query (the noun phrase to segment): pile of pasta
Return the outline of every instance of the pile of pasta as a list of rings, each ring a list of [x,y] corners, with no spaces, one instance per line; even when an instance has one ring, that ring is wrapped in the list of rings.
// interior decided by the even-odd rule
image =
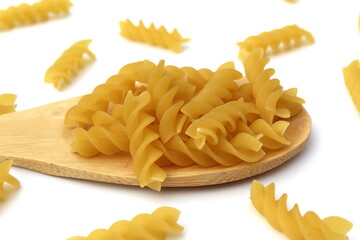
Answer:
[[[12,94],[0,94],[0,114],[11,113],[9,112],[14,112],[16,107],[15,101],[17,97],[16,95]]]
[[[11,167],[12,167],[13,162],[12,160],[8,160],[4,162],[1,162],[0,165],[0,200],[4,200],[5,199],[4,184],[5,183],[7,183],[15,187],[19,187],[20,186],[20,182],[14,177],[9,173]]]
[[[91,94],[83,96],[78,103],[67,111],[64,122],[66,127],[75,127],[72,131],[75,140],[71,144],[73,151],[85,157],[90,157],[100,153],[111,155],[121,152],[129,152],[133,159],[132,166],[141,187],[145,186],[157,190],[161,190],[161,183],[166,179],[167,174],[163,167],[172,164],[184,167],[196,164],[205,167],[217,165],[232,166],[244,161],[255,162],[263,158],[265,153],[291,144],[285,132],[289,125],[288,119],[301,111],[304,100],[297,96],[297,88],[284,90],[278,79],[271,78],[275,71],[271,68],[266,69],[269,58],[263,55],[263,49],[255,49],[244,63],[246,78],[234,66],[232,62],[224,63],[214,72],[208,69],[196,69],[189,67],[166,66],[163,60],[156,64],[148,60],[131,63],[120,69],[119,73],[111,77],[103,84],[96,87]]]

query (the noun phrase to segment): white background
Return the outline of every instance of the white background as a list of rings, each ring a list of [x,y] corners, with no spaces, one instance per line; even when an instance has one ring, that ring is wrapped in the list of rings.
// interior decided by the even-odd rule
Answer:
[[[140,213],[149,213],[162,205],[177,207],[181,212],[179,223],[186,228],[182,235],[167,239],[269,239],[287,239],[284,235],[271,228],[264,218],[255,211],[249,199],[250,182],[256,178],[265,184],[276,182],[276,194],[289,193],[289,208],[295,203],[299,203],[301,214],[312,209],[322,218],[334,215],[343,217],[353,222],[354,226],[348,235],[351,240],[360,239],[359,154],[360,116],[353,103],[344,84],[342,69],[355,59],[360,59],[360,36],[358,26],[360,4],[359,0],[300,0],[294,5],[281,0],[162,1],[134,0],[128,1],[72,0],[74,5],[69,16],[59,18],[32,26],[22,27],[0,33],[0,93],[13,93],[19,95],[16,101],[18,111],[91,92],[94,87],[105,81],[127,63],[147,59],[154,62],[164,58],[168,65],[215,69],[224,62],[234,61],[237,69],[243,72],[241,63],[237,58],[239,49],[236,43],[251,35],[293,24],[297,24],[313,33],[317,43],[272,56],[268,67],[276,68],[275,76],[285,88],[298,87],[299,96],[306,100],[305,106],[313,120],[312,134],[307,146],[300,154],[284,165],[265,174],[238,182],[208,187],[164,189],[160,192],[134,187],[54,177],[13,166],[10,173],[20,180],[21,186],[17,191],[6,187],[7,199],[0,203],[0,240],[34,239],[41,240],[59,240],[78,235],[86,236],[94,229],[107,228],[117,220],[128,220]],[[97,55],[97,60],[85,68],[74,78],[74,82],[62,91],[57,91],[52,86],[43,82],[45,71],[71,44],[82,39],[94,39],[89,48]],[[145,44],[131,42],[121,37],[118,22],[128,18],[137,23],[141,18],[147,26],[153,21],[157,27],[163,24],[169,31],[176,27],[183,36],[191,38],[180,54]],[[0,10],[24,2],[19,0],[1,0]]]

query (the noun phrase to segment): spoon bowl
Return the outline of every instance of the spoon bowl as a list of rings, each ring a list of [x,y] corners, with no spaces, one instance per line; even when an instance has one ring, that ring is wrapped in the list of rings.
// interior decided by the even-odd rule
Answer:
[[[131,156],[127,153],[108,156],[101,154],[91,158],[86,158],[71,152],[70,144],[73,139],[69,128],[65,127],[63,122],[66,111],[78,102],[81,97],[75,97],[27,110],[0,115],[0,161],[13,160],[13,165],[50,175],[57,176],[128,185],[140,185],[132,169]],[[168,175],[161,187],[186,187],[212,185],[236,181],[263,173],[279,166],[293,157],[305,147],[311,131],[311,118],[304,108],[300,113],[290,119],[290,124],[286,133],[291,141],[290,145],[275,151],[269,151],[262,160],[254,163],[243,162],[230,168],[219,165],[211,167],[203,167],[196,165],[186,167],[168,166],[164,168]]]

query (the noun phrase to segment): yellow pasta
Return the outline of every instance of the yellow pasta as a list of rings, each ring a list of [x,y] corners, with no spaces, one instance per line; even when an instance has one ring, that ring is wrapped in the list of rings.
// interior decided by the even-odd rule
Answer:
[[[212,145],[216,145],[219,141],[219,137],[226,137],[230,133],[234,132],[237,128],[237,121],[241,120],[245,123],[247,123],[247,114],[258,114],[258,110],[254,104],[244,102],[243,98],[239,98],[241,99],[235,101],[231,101],[219,106],[212,109],[207,113],[200,118],[193,121],[188,127],[185,133],[189,136],[194,139],[194,142],[198,149],[202,149],[207,142]]]
[[[163,59],[157,65],[147,60],[128,64],[120,69],[119,73],[94,89],[92,93],[84,96],[77,105],[69,109],[65,117],[65,126],[77,127],[71,131],[75,139],[71,145],[74,152],[87,157],[101,153],[109,155],[127,151],[132,156],[132,167],[140,186],[159,190],[168,175],[163,167],[172,164],[183,167],[195,164],[205,167],[217,165],[233,166],[241,162],[255,162],[263,158],[267,151],[281,148],[291,143],[286,134],[289,123],[285,119],[295,115],[302,109],[303,100],[297,96],[296,89],[283,90],[278,80],[269,79],[275,70],[264,69],[268,59],[263,57],[261,49],[250,54],[245,66],[246,79],[236,70],[233,62],[224,63],[215,72],[204,68],[199,70],[189,67],[166,66]],[[263,77],[265,71],[271,73],[268,78]],[[268,85],[275,81],[275,87]]]
[[[139,62],[129,64],[120,69],[119,73],[110,77],[104,84],[101,84],[94,89],[93,92],[82,97],[78,103],[67,111],[65,118],[65,126],[71,127],[75,126],[78,127],[87,128],[93,125],[92,115],[98,111],[107,111],[111,104],[117,104],[122,103],[128,91],[136,91],[135,82],[145,83],[156,65],[149,61],[141,61]]]
[[[16,7],[12,6],[4,10],[0,10],[0,30],[6,30],[11,29],[19,25],[25,25],[34,24],[34,23],[48,20],[51,15],[68,14],[69,10],[73,5],[69,0],[42,0],[31,5],[24,3]]]
[[[0,114],[11,113],[9,112],[14,112],[16,107],[15,101],[17,96],[13,94],[0,94]]]
[[[5,198],[4,187],[4,183],[7,183],[15,187],[19,187],[20,185],[20,183],[16,178],[9,174],[9,171],[13,163],[12,159],[7,161],[3,162],[0,163],[0,200],[4,200]]]
[[[334,216],[321,219],[319,217],[316,213],[309,211],[302,215],[301,215],[297,204],[290,210],[288,210],[287,203],[287,194],[283,194],[277,201],[275,198],[275,184],[273,183],[265,187],[263,184],[258,181],[253,181],[251,188],[251,192],[250,197],[253,204],[257,211],[267,219],[270,225],[279,231],[284,233],[289,239],[296,240],[300,239],[309,240],[316,240],[320,239],[329,240],[347,240],[346,234],[352,227],[352,223],[343,218]]]
[[[135,26],[128,18],[127,20],[119,22],[120,27],[122,36],[131,40],[136,41],[145,42],[155,46],[159,46],[165,48],[167,48],[177,53],[181,52],[181,44],[191,40],[188,38],[183,38],[175,28],[171,33],[167,31],[165,27],[163,26],[156,28],[152,22],[147,29],[142,21],[140,21],[138,26]]]
[[[213,74],[210,78],[199,92],[188,102],[181,108],[181,112],[182,112],[192,120],[197,118],[203,115],[209,111],[213,108],[219,106],[223,104],[227,101],[233,100],[233,92],[237,90],[238,87],[235,81],[241,78],[242,74],[238,71],[234,69],[220,69]]]
[[[159,134],[153,130],[151,124],[156,120],[153,116],[147,113],[147,108],[151,100],[150,95],[147,91],[137,96],[133,96],[132,92],[129,91],[124,101],[124,118],[126,126],[126,131],[130,141],[129,145],[130,153],[133,159],[133,169],[139,181],[141,187],[147,186],[156,190],[160,190],[161,184],[167,176],[166,172],[156,163],[161,158],[163,154],[158,145]]]
[[[126,220],[122,220],[118,221],[111,225],[109,229],[97,229],[91,232],[87,237],[79,236],[71,237],[66,240],[136,240],[164,240],[168,234],[180,234],[184,228],[177,223],[181,211],[171,207],[160,207],[154,211],[150,214],[143,213],[136,216],[130,221]]]
[[[343,72],[345,83],[346,86],[351,96],[354,103],[358,110],[359,112],[360,110],[360,62],[359,60],[355,60],[348,65],[348,66],[343,68]]]
[[[270,79],[275,72],[275,70],[271,68],[265,69],[266,65],[269,61],[269,58],[263,55],[263,49],[258,48],[252,51],[244,62],[244,67],[247,79],[248,79],[249,83],[244,85],[244,88],[248,87],[247,91],[253,91],[247,95],[253,95],[253,100],[259,110],[261,118],[270,123],[272,123],[276,117],[287,118],[298,113],[302,108],[304,100],[296,96],[296,89],[288,90],[284,91],[278,79]],[[286,101],[282,101],[284,97]],[[246,92],[246,89],[242,90]]]
[[[261,48],[265,51],[270,50],[275,54],[281,49],[289,50],[292,47],[298,47],[303,44],[304,39],[309,43],[314,43],[315,40],[311,33],[306,30],[301,28],[295,24],[293,25],[289,25],[279,29],[275,29],[271,31],[260,33],[259,35],[251,36],[247,38],[243,41],[236,44],[240,47],[239,59],[243,59],[246,58],[247,54],[257,48]]]
[[[72,81],[72,76],[77,74],[80,68],[82,68],[87,62],[85,56],[87,56],[92,60],[96,59],[95,55],[88,49],[88,47],[92,40],[82,40],[75,43],[69,48],[63,52],[61,56],[58,58],[52,66],[50,66],[46,72],[44,82],[54,84],[55,88],[59,90],[63,88],[67,84]]]

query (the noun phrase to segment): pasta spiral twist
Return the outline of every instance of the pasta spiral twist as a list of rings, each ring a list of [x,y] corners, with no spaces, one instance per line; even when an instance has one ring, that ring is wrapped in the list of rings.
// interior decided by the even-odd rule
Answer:
[[[14,112],[16,107],[15,101],[17,96],[13,94],[1,94],[0,97],[0,114],[11,113],[9,112]]]
[[[147,29],[142,21],[140,21],[138,26],[136,26],[128,19],[119,23],[121,30],[121,35],[124,37],[134,41],[146,42],[152,45],[167,48],[177,53],[181,52],[181,44],[191,40],[188,38],[183,38],[175,28],[170,34],[163,25],[157,29],[152,22]]]
[[[359,112],[360,110],[360,61],[358,60],[353,60],[348,66],[343,68],[343,72],[345,83],[346,86],[352,98],[354,103],[358,110]]]
[[[238,87],[235,80],[242,78],[242,74],[238,71],[234,69],[222,69],[213,74],[210,78],[199,92],[188,102],[181,108],[181,112],[182,112],[192,120],[198,118],[208,112],[215,107],[219,106],[225,103],[225,102],[233,99],[233,91],[237,90]]]
[[[124,119],[126,126],[127,135],[130,141],[129,148],[133,161],[133,168],[141,187],[147,186],[156,190],[160,190],[161,184],[165,179],[167,175],[165,171],[156,163],[161,158],[163,154],[158,145],[159,134],[153,130],[151,125],[155,120],[155,118],[146,112],[147,105],[149,104],[151,99],[149,93],[145,92],[137,96],[133,96],[132,92],[129,91],[124,101]]]
[[[68,14],[69,10],[73,5],[69,0],[42,0],[31,5],[24,3],[16,7],[12,6],[5,10],[0,10],[0,30],[6,30],[11,29],[18,25],[33,24],[37,22],[48,20],[50,14]]]
[[[303,216],[301,215],[297,204],[289,211],[287,207],[287,194],[282,195],[279,200],[275,200],[275,184],[273,183],[265,187],[263,184],[257,181],[253,181],[251,188],[251,200],[254,206],[260,214],[262,214],[268,221],[272,227],[285,234],[290,239],[296,240],[300,239],[309,240],[325,239],[326,240],[340,239],[347,240],[346,234],[352,227],[352,223],[345,219],[333,216],[322,219],[315,213],[311,211],[306,212]]]
[[[103,84],[98,85],[91,93],[82,97],[77,104],[69,109],[65,115],[64,124],[69,127],[76,126],[86,128],[93,125],[92,116],[95,112],[100,111],[107,112],[111,104],[117,104],[122,103],[128,91],[134,91],[135,95],[141,92],[141,87],[136,87],[134,82],[146,83],[150,75],[153,71],[156,65],[148,60],[128,64],[121,68],[117,74],[112,76]]]
[[[206,142],[212,145],[216,145],[219,141],[219,137],[226,137],[228,132],[234,132],[236,129],[236,123],[240,118],[243,122],[247,123],[247,117],[246,115],[250,113],[257,114],[258,112],[256,108],[253,104],[244,102],[242,98],[236,101],[231,101],[219,106],[214,108],[200,118],[192,122],[188,127],[185,133],[189,136],[194,139],[194,143],[198,149],[202,149]]]
[[[129,151],[129,141],[127,136],[125,127],[123,124],[116,122],[107,127],[97,126],[93,126],[87,130],[80,128],[76,128],[71,131],[75,139],[71,144],[73,151],[77,152],[83,156],[87,157],[91,157],[101,152],[108,155],[112,155],[120,151],[127,152]]]
[[[296,96],[296,89],[284,91],[278,79],[270,79],[275,72],[275,70],[271,68],[265,69],[266,65],[269,61],[269,57],[263,56],[263,49],[258,48],[252,51],[244,62],[244,65],[246,76],[249,82],[248,85],[252,93],[247,94],[253,96],[256,106],[259,110],[261,118],[265,120],[269,123],[273,122],[275,117],[288,118],[298,113],[302,108],[304,100]],[[277,104],[282,102],[286,104]],[[286,101],[282,101],[285,97]]]
[[[156,112],[156,118],[159,123],[159,131],[160,137],[163,142],[167,142],[171,137],[181,132],[185,123],[187,118],[180,110],[184,103],[193,96],[195,87],[187,82],[183,73],[179,73],[177,67],[169,67],[165,68],[165,62],[161,60],[150,77],[147,83],[147,90],[151,96],[151,103],[154,107]]]
[[[45,82],[54,84],[55,88],[59,90],[63,88],[65,84],[69,83],[72,79],[72,75],[77,74],[79,69],[84,66],[86,62],[84,58],[87,55],[90,59],[95,60],[96,58],[94,54],[88,49],[88,47],[92,40],[82,40],[75,43],[69,48],[63,52],[61,56],[57,59],[53,65],[48,68],[45,75]]]
[[[160,207],[154,211],[150,214],[143,213],[136,216],[130,221],[124,220],[118,221],[111,225],[109,229],[97,229],[91,232],[87,237],[77,236],[66,239],[69,240],[99,240],[103,239],[110,240],[120,239],[124,240],[131,239],[164,240],[168,233],[177,234],[181,233],[184,228],[177,223],[181,211],[171,207]]]
[[[9,171],[13,163],[13,160],[7,160],[9,161],[1,162],[0,165],[0,200],[4,200],[5,198],[4,187],[3,187],[5,182],[15,187],[19,187],[20,185],[20,183],[16,178],[9,174]]]
[[[262,48],[265,52],[270,49],[273,53],[277,53],[282,47],[286,50],[290,49],[292,46],[297,47],[303,43],[303,39],[310,43],[314,43],[315,40],[311,33],[306,30],[301,28],[295,24],[293,25],[289,25],[279,29],[275,29],[271,31],[261,33],[255,36],[251,36],[247,38],[244,41],[236,43],[240,48],[239,58],[242,59],[250,52],[257,48]]]

